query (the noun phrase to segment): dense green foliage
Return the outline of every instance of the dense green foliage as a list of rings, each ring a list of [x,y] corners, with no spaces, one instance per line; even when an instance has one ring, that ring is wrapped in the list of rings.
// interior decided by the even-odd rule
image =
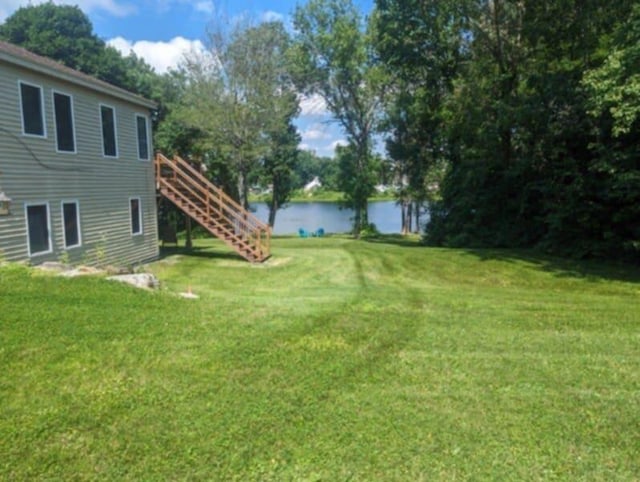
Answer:
[[[302,151],[299,156],[299,160],[296,169],[296,189],[302,189],[308,183],[312,181],[316,176],[320,179],[324,188],[337,191],[338,189],[339,167],[336,158],[321,157],[310,151]]]
[[[441,200],[431,203],[431,222],[426,233],[428,242],[451,246],[534,246],[574,256],[628,256],[638,259],[640,243],[640,158],[637,154],[639,97],[638,92],[638,9],[632,10],[630,1],[617,2],[476,0],[378,0],[375,15],[379,61],[388,68],[400,94],[388,106],[392,157],[406,165],[414,197],[425,187],[424,172],[445,162],[445,176],[439,183]]]
[[[270,152],[263,158],[262,167],[259,180],[262,185],[270,186],[271,190],[268,201],[269,211],[268,224],[273,227],[278,209],[282,207],[290,200],[293,193],[296,179],[295,172],[300,152],[298,148],[300,137],[290,118],[286,129],[279,129],[269,134],[272,145]]]
[[[411,0],[406,2],[379,2],[372,19],[378,56],[391,88],[386,100],[386,118],[382,126],[386,139],[386,146],[396,179],[400,181],[398,196],[402,208],[404,232],[413,231],[413,213],[419,213],[427,202],[439,201],[438,187],[442,182],[447,163],[453,154],[452,145],[448,137],[447,118],[444,114],[447,100],[453,89],[453,81],[460,68],[463,50],[463,38],[461,34],[466,19],[460,15],[465,2],[425,2],[418,0]],[[417,218],[416,229],[421,225]]]
[[[288,59],[289,37],[281,22],[267,22],[255,26],[238,23],[227,29],[222,27],[210,33],[210,50],[202,55],[195,54],[186,60],[183,70],[185,77],[181,95],[176,102],[174,120],[190,129],[197,129],[201,134],[196,146],[204,154],[200,160],[213,165],[213,173],[223,171],[227,177],[235,181],[236,187],[231,192],[244,206],[248,205],[248,196],[251,180],[265,179],[275,186],[272,208],[277,208],[285,200],[291,187],[289,176],[297,154],[297,133],[292,130],[292,120],[298,113],[297,96],[290,79]]]
[[[341,152],[340,172],[339,177],[347,205],[354,210],[354,233],[357,237],[367,225],[367,201],[374,191],[374,159],[372,153],[373,139],[379,115],[380,87],[378,72],[372,60],[370,41],[365,20],[351,0],[309,0],[306,4],[297,6],[294,14],[295,42],[291,54],[295,68],[294,78],[303,93],[321,95],[330,111],[345,133],[349,146]]]
[[[161,279],[165,290],[155,294],[95,278],[69,279],[33,274],[21,267],[0,267],[0,400],[0,480],[526,480],[635,480],[640,469],[637,453],[640,388],[638,270],[599,263],[572,262],[516,251],[465,251],[415,247],[415,241],[387,239],[365,242],[340,238],[274,239],[274,257],[264,266],[252,266],[234,256],[221,242],[198,244],[190,256],[178,251],[151,266]],[[190,287],[201,299],[184,301],[173,294]]]

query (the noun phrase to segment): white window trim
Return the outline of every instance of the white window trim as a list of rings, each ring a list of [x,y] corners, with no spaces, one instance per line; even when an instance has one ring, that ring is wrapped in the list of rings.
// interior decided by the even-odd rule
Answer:
[[[82,246],[82,234],[80,216],[80,209],[78,200],[63,200],[60,205],[61,211],[61,219],[62,229],[64,241],[64,249],[66,250],[76,248]],[[76,204],[76,220],[78,231],[78,244],[72,245],[67,244],[66,234],[66,230],[64,212],[64,204]]]
[[[115,159],[119,159],[118,133],[117,126],[117,114],[115,106],[110,105],[108,104],[100,103],[98,110],[98,119],[100,127],[101,136],[102,142],[101,150],[104,158]],[[114,134],[115,144],[115,148],[116,152],[115,156],[105,154],[104,144],[105,142],[102,123],[102,106],[113,110],[113,115]],[[136,138],[137,140],[137,133]]]
[[[75,126],[76,124],[75,120],[74,101],[73,95],[60,91],[52,89],[52,107],[54,130],[55,132],[56,150],[57,153],[66,154],[77,154],[77,139]],[[55,106],[55,94],[57,94],[69,97],[70,101],[71,113],[71,117],[73,137],[74,149],[73,151],[63,151],[59,149],[58,142],[57,126]]]
[[[20,101],[19,108],[21,120],[22,134],[24,136],[43,139],[47,139],[47,134],[46,115],[44,97],[44,90],[42,86],[37,84],[18,79],[18,92]],[[21,85],[23,84],[32,87],[34,87],[40,90],[41,110],[42,119],[43,127],[43,135],[27,133],[25,133],[25,123],[22,100],[22,92]]]
[[[130,232],[132,236],[139,236],[144,234],[142,202],[140,197],[130,197],[128,202],[128,206],[130,226]],[[131,203],[132,200],[138,200],[138,214],[140,231],[136,233],[133,230],[133,215]]]
[[[135,113],[134,123],[135,131],[136,148],[137,156],[138,160],[143,161],[150,161],[151,155],[151,139],[149,129],[150,131],[150,124],[148,116],[140,113]],[[140,157],[139,147],[138,130],[137,118],[143,118],[145,121],[146,132],[147,150],[147,158]]]
[[[49,254],[53,252],[52,238],[51,221],[51,214],[49,202],[26,202],[25,205],[25,222],[26,226],[27,248],[29,257],[34,257]],[[31,249],[29,235],[29,226],[28,207],[33,206],[41,206],[46,205],[47,219],[48,243],[49,249],[46,251],[37,252],[32,254]]]

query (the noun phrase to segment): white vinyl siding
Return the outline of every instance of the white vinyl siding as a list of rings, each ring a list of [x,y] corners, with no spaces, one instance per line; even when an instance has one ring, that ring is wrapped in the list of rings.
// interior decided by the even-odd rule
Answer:
[[[81,234],[80,222],[79,201],[64,201],[61,203],[62,223],[64,238],[64,245],[65,249],[68,249],[81,246],[82,243]]]
[[[21,108],[20,110],[22,125],[22,131],[24,135],[28,135],[40,137],[46,137],[46,128],[44,112],[44,101],[43,90],[41,86],[19,81],[19,92]]]
[[[149,160],[149,143],[148,126],[147,117],[142,115],[136,114],[136,125],[135,125],[137,134],[138,154],[138,158],[141,160]]]
[[[46,202],[44,203],[29,203],[25,204],[25,215],[27,226],[27,239],[29,257],[46,254],[52,252],[51,241],[51,228],[49,206]]]
[[[54,121],[56,136],[56,147],[58,152],[72,153],[76,152],[75,134],[73,104],[73,100],[70,95],[55,91],[52,92],[53,99]]]
[[[102,137],[102,151],[104,156],[117,158],[118,156],[117,127],[116,122],[116,112],[114,107],[100,103],[100,118]]]

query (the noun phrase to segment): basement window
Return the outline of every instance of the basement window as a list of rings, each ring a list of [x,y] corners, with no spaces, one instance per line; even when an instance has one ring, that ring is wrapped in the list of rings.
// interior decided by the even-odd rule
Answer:
[[[49,207],[46,202],[41,204],[26,204],[27,231],[28,239],[29,256],[33,256],[50,253],[52,251],[51,247],[50,226]]]
[[[81,245],[80,225],[79,214],[79,206],[77,201],[62,202],[62,208],[64,235],[64,241],[66,249],[77,247]]]
[[[140,198],[130,198],[130,209],[131,231],[131,235],[138,235],[142,234],[142,221],[141,202]]]

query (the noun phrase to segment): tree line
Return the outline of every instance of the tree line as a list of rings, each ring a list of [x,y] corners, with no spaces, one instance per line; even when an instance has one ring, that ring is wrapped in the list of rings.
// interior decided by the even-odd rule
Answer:
[[[640,7],[635,1],[573,0],[377,0],[369,17],[362,14],[350,0],[309,0],[294,10],[292,31],[279,22],[219,22],[209,30],[208,51],[187,56],[179,69],[161,76],[133,54],[123,58],[96,37],[86,16],[76,7],[45,5],[21,8],[0,27],[0,37],[160,102],[154,121],[155,146],[207,164],[209,177],[246,206],[250,185],[271,186],[270,223],[300,182],[300,137],[294,125],[301,95],[320,95],[349,143],[337,149],[331,180],[344,194],[344,204],[354,209],[354,234],[368,228],[367,203],[382,173],[398,185],[397,197],[407,221],[428,210],[430,220],[424,232],[425,243],[442,246],[489,247],[531,247],[574,257],[624,257],[638,261],[640,250],[640,159],[638,151],[638,116],[640,109]],[[387,160],[382,160],[374,148],[376,136],[384,139]]]
[[[429,203],[431,218],[425,240],[438,246],[533,247],[577,257],[629,257],[637,260],[640,249],[640,171],[638,113],[640,106],[640,6],[637,2],[496,0],[378,0],[372,19],[378,56],[395,88],[386,110],[389,154],[408,173],[410,194],[418,199],[429,199],[429,184],[437,178],[438,198]]]

